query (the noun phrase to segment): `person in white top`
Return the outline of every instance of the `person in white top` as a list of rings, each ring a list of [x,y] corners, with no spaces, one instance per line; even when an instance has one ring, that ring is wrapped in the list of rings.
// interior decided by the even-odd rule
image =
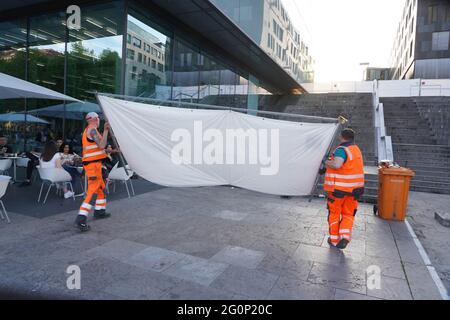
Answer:
[[[40,167],[43,168],[62,168],[61,159],[61,154],[57,152],[57,146],[55,142],[51,141],[46,143],[42,154],[40,158]],[[72,191],[68,190],[67,186],[63,183],[64,196],[65,200],[73,196],[74,194]]]

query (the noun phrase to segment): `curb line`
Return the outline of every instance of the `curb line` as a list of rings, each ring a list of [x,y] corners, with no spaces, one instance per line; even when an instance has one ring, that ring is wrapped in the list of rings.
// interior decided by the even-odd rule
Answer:
[[[419,253],[427,268],[443,300],[450,300],[450,297],[445,286],[437,273],[421,243],[413,229],[407,220],[404,220],[409,232],[412,237],[415,244],[418,249]]]

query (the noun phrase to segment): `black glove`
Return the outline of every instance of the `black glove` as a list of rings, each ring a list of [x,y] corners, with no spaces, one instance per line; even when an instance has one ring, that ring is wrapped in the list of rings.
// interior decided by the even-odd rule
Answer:
[[[324,175],[326,172],[326,168],[325,161],[322,161],[321,165],[319,169],[319,173],[320,175]]]

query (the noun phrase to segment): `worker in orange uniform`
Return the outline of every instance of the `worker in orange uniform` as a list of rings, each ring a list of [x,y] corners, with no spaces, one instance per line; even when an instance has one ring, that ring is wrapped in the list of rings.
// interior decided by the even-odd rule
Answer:
[[[81,206],[76,220],[76,224],[81,231],[87,231],[91,228],[87,223],[87,218],[92,208],[91,201],[95,193],[96,199],[94,211],[94,219],[108,218],[110,214],[106,212],[106,200],[104,192],[105,184],[102,174],[102,162],[107,156],[105,150],[107,143],[109,128],[109,124],[105,122],[103,134],[99,133],[98,128],[101,120],[96,112],[91,112],[86,115],[87,126],[82,135],[82,157],[83,165],[88,182],[87,192],[84,200]]]
[[[327,206],[329,213],[328,219],[329,227],[329,234],[328,243],[340,249],[345,249],[351,239],[353,225],[358,206],[358,199],[364,192],[364,171],[363,156],[359,147],[354,143],[355,133],[352,129],[345,129],[341,132],[340,139],[340,144],[336,149],[333,154],[325,163],[326,171],[325,170],[324,190],[327,191]]]

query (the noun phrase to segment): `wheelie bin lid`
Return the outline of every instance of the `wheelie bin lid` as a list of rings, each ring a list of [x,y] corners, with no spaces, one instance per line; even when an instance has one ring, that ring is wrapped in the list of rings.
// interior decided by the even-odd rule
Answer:
[[[411,169],[402,167],[396,167],[393,166],[389,167],[379,167],[379,174],[385,175],[410,176],[415,176],[415,173]]]

